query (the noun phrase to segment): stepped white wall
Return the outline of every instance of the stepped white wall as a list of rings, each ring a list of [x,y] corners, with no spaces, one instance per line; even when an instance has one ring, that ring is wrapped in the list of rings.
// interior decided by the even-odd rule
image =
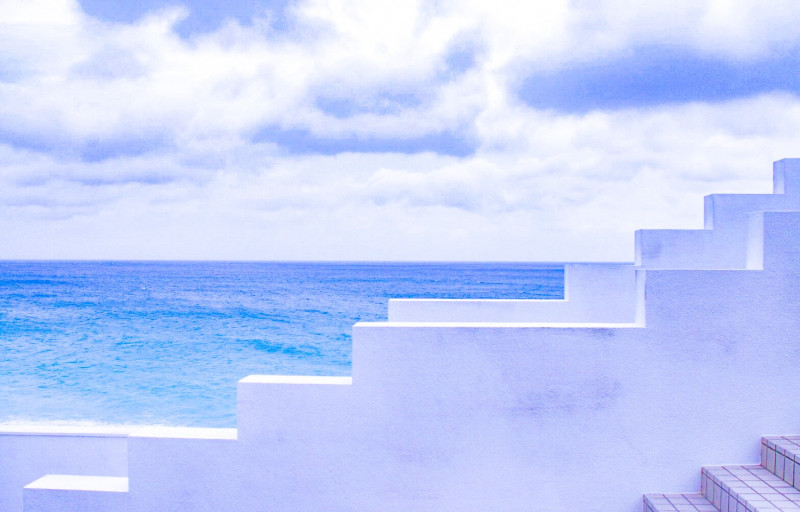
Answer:
[[[495,300],[399,299],[389,299],[388,321],[448,322],[636,322],[636,267],[630,264],[572,263],[565,266],[565,291],[563,300]]]
[[[705,221],[704,230],[640,230],[636,232],[636,264],[649,268],[698,269],[737,269],[746,268],[748,225],[748,213],[759,211],[800,210],[800,159],[784,159],[773,164],[773,194],[714,194],[706,196],[704,205]]]
[[[76,451],[78,437],[0,435],[0,487],[10,511],[17,512],[23,496],[18,460],[24,460],[26,484],[48,473],[119,477],[123,460],[129,490],[123,493],[120,480],[44,478],[24,489],[24,510],[125,511],[408,511],[640,511],[643,492],[684,492],[698,488],[698,467],[708,463],[759,462],[759,436],[799,431],[800,334],[800,212],[793,212],[800,192],[800,162],[793,160],[775,163],[775,196],[710,196],[706,208],[713,231],[639,233],[640,265],[570,266],[567,299],[551,303],[516,301],[423,301],[393,302],[390,322],[360,323],[354,327],[353,378],[251,376],[241,381],[238,390],[238,429],[147,429],[131,434],[123,451],[116,436]],[[63,466],[53,461],[75,459]]]

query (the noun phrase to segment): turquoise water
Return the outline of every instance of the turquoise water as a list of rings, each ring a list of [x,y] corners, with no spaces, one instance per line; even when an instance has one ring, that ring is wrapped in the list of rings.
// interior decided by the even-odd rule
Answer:
[[[357,322],[385,320],[389,297],[446,298],[563,298],[563,266],[499,262],[490,264],[147,262],[0,262],[0,421],[77,421],[222,427],[235,426],[235,382],[249,374],[349,375],[352,325]]]

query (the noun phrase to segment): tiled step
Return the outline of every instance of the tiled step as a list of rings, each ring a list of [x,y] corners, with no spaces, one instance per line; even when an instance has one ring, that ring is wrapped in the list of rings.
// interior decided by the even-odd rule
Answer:
[[[643,512],[719,512],[712,504],[699,493],[692,493],[690,494],[645,494]]]
[[[795,488],[800,489],[800,436],[771,436],[762,438],[761,453],[761,465],[787,483],[794,486]]]
[[[704,467],[701,472],[701,494],[717,508],[722,512],[787,512],[791,511],[800,512],[800,490],[796,489],[760,465],[750,465],[748,466],[732,466]]]

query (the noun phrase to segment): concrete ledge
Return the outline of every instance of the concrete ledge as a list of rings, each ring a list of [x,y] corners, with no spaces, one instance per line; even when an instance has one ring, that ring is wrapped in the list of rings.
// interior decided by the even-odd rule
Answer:
[[[25,424],[0,424],[0,436],[54,436],[77,437],[126,437],[131,433],[143,427],[140,426],[93,426],[71,425],[26,424]]]
[[[114,477],[71,475],[49,474],[25,486],[22,493],[22,512],[79,512],[83,511],[100,512],[126,512],[129,508],[128,477]]]
[[[104,492],[110,492],[123,493],[128,492],[128,477],[122,477],[94,476],[74,475],[46,475],[25,486],[25,489],[77,491]]]
[[[237,429],[233,428],[200,428],[178,427],[151,426],[142,428],[130,434],[130,438],[151,438],[174,439],[199,439],[222,440],[237,440]]]
[[[322,376],[310,376],[262,375],[251,375],[240,380],[239,383],[244,384],[300,384],[329,385],[348,385],[352,384],[352,377]]]
[[[625,323],[607,323],[529,322],[359,322],[354,325],[354,329],[373,328],[416,328],[471,329],[519,329],[523,328],[538,329],[546,328],[559,329],[596,329],[643,328],[641,324],[635,322]]]

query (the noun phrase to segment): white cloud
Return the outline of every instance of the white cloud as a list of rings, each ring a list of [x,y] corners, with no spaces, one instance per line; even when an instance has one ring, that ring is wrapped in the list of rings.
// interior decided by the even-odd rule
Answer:
[[[26,1],[12,0],[1,0],[0,5],[3,14],[2,23],[12,25],[35,25],[64,26],[77,24],[81,16],[78,4],[74,1],[52,0],[30,0]]]
[[[797,37],[792,30],[774,30],[794,18],[794,4],[781,4],[781,9],[758,8],[753,4],[730,6],[722,2],[646,3],[631,9],[629,2],[606,2],[574,5],[567,2],[527,3],[443,2],[434,10],[412,2],[393,3],[320,1],[301,3],[294,12],[299,26],[297,37],[271,38],[262,25],[243,27],[231,22],[217,32],[185,41],[171,29],[185,13],[178,8],[155,12],[132,25],[104,23],[82,15],[73,1],[39,0],[33,8],[26,3],[6,1],[13,16],[3,20],[3,54],[23,63],[27,74],[0,87],[0,96],[17,131],[84,137],[168,128],[169,136],[188,137],[224,132],[242,133],[269,124],[308,129],[313,133],[337,136],[370,133],[393,137],[462,127],[478,114],[478,110],[494,103],[509,104],[507,87],[518,77],[521,69],[556,66],[575,59],[588,59],[628,49],[633,45],[668,44],[737,56],[769,51],[775,44],[796,44]],[[423,104],[388,115],[363,113],[354,119],[334,119],[315,108],[317,96],[356,100],[386,93],[418,94]],[[449,49],[467,36],[479,53],[476,71],[457,77],[442,75]],[[468,102],[459,110],[451,101]],[[38,22],[36,13],[51,13]]]
[[[534,110],[518,101],[511,87],[522,69],[550,68],[642,46],[669,44],[733,59],[746,59],[797,43],[796,31],[783,30],[798,8],[787,2],[760,8],[749,2],[681,2],[636,4],[625,2],[479,2],[399,3],[308,1],[293,9],[297,30],[278,36],[257,23],[247,27],[231,22],[216,32],[182,40],[172,29],[185,11],[171,9],[155,12],[133,24],[107,23],[83,15],[76,3],[63,0],[9,1],[0,2],[0,51],[4,69],[0,74],[0,230],[6,239],[0,257],[271,259],[632,259],[632,230],[641,227],[701,227],[701,197],[704,193],[769,191],[769,162],[792,154],[800,141],[800,101],[791,94],[769,94],[710,104],[694,103],[572,114]],[[321,138],[408,139],[449,131],[475,138],[476,154],[459,158],[431,152],[318,155],[291,155],[270,141],[252,142],[252,137],[265,127],[295,128]],[[448,69],[447,59],[456,51],[466,51],[470,69]],[[344,102],[342,115],[324,109],[321,99]],[[399,96],[397,108],[383,108]]]

